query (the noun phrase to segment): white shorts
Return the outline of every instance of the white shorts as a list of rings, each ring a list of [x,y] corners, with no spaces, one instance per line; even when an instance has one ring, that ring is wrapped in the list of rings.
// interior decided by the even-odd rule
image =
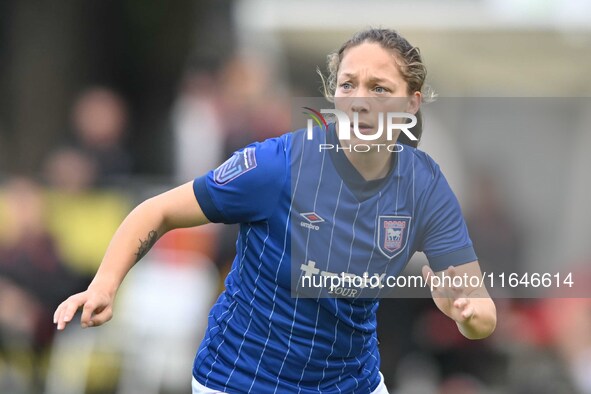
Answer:
[[[210,389],[206,387],[201,384],[193,377],[192,382],[192,394],[228,394],[221,391]],[[384,382],[384,378],[380,371],[380,382],[376,389],[371,394],[389,394]]]

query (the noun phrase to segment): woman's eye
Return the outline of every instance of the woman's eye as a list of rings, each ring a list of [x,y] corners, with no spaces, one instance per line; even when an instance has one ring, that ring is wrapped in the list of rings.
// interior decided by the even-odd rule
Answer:
[[[352,88],[352,85],[350,83],[346,82],[344,83],[343,83],[339,86],[344,90],[348,90]]]
[[[376,86],[374,89],[375,92],[378,93],[385,93],[389,91],[385,88],[380,86]]]

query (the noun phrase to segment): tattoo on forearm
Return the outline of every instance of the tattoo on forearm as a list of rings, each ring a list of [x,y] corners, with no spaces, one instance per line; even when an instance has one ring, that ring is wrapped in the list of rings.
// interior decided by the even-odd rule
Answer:
[[[152,229],[149,233],[146,239],[142,240],[139,240],[140,244],[136,253],[135,252],[136,259],[135,261],[136,263],[143,258],[154,245],[158,239],[158,235],[156,231]]]

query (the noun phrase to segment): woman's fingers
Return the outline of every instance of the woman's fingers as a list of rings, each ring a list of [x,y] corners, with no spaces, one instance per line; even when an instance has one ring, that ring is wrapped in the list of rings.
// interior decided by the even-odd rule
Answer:
[[[106,303],[102,302],[98,302],[98,303],[94,300],[89,300],[84,306],[81,319],[81,324],[82,328],[97,326],[101,325],[110,320],[112,314],[111,309]]]
[[[101,325],[111,319],[112,315],[112,309],[109,303],[109,300],[96,294],[86,292],[82,292],[70,297],[57,308],[54,314],[54,322],[57,326],[57,330],[63,330],[69,322],[71,322],[78,309],[82,307],[81,326],[83,328]]]
[[[472,318],[475,312],[475,311],[474,307],[470,305],[471,306],[466,307],[462,313],[462,317],[466,320]]]
[[[469,297],[469,288],[467,283],[465,283],[465,278],[458,275],[455,267],[451,266],[446,270],[435,274],[429,266],[422,266],[422,273],[426,283],[430,287],[433,299],[438,308],[446,315],[459,323],[465,322],[473,317],[475,313],[475,308]]]
[[[57,330],[63,330],[66,326],[72,319],[77,310],[81,306],[85,303],[85,298],[82,293],[80,293],[70,297],[60,305],[56,311],[54,318],[54,321],[57,325]]]
[[[464,321],[470,319],[474,314],[475,310],[473,306],[468,298],[460,298],[455,300],[453,304],[454,308],[458,309],[458,314],[461,319],[459,321]]]
[[[90,321],[88,325],[90,327],[95,326],[99,326],[111,320],[112,316],[112,308],[108,307],[106,308],[92,316]]]
[[[448,269],[442,272],[441,277],[442,286],[446,292],[446,296],[454,301],[460,298],[466,297],[468,288],[465,278],[458,275],[455,267],[451,265]]]
[[[457,299],[454,303],[454,306],[457,308],[462,309],[468,304],[468,300],[465,298],[459,298],[461,299]]]
[[[84,305],[81,318],[81,327],[84,328],[88,327],[93,325],[91,318],[98,306],[91,300],[88,300]]]

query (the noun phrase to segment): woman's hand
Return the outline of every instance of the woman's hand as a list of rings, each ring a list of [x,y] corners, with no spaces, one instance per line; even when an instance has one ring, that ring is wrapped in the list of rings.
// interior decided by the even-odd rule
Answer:
[[[69,322],[71,322],[78,309],[82,307],[81,328],[99,326],[107,322],[112,318],[113,310],[114,295],[108,292],[98,288],[93,288],[92,285],[86,291],[73,295],[59,305],[55,312],[53,321],[57,326],[57,330],[63,330]]]
[[[496,324],[496,308],[483,283],[481,272],[477,261],[456,267],[451,267],[436,274],[427,266],[422,267],[422,272],[427,284],[430,288],[433,299],[437,307],[447,316],[455,321],[461,333],[469,339],[481,339],[487,337],[494,331]],[[472,283],[480,283],[479,287],[474,287]]]
[[[434,302],[438,308],[446,315],[458,323],[463,323],[470,319],[474,314],[474,307],[470,301],[470,292],[474,289],[464,286],[454,286],[448,282],[453,282],[453,278],[457,276],[455,268],[453,266],[443,271],[439,276],[440,280],[434,278],[436,275],[431,268],[425,265],[422,270],[423,277],[430,288]],[[447,278],[445,280],[441,279],[443,277]],[[457,282],[463,282],[458,279]]]

